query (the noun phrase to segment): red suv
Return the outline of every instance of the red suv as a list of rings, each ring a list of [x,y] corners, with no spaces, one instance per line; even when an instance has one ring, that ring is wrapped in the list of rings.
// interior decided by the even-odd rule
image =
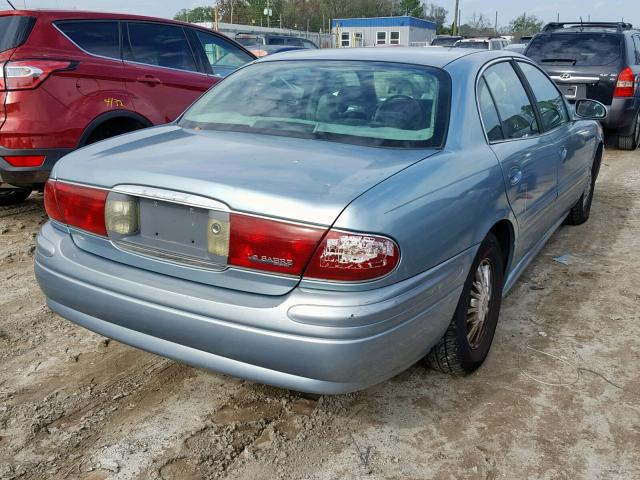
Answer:
[[[112,136],[175,120],[197,97],[235,69],[255,59],[251,53],[233,40],[204,28],[173,21],[138,16],[80,12],[15,10],[0,12],[0,206],[24,201],[34,188],[41,188],[56,161],[72,150]]]

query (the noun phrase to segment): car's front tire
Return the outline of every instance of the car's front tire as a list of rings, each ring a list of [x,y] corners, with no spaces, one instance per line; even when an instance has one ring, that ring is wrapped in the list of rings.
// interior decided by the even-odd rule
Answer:
[[[31,194],[32,190],[28,189],[15,188],[13,189],[0,189],[0,206],[6,206],[13,205],[24,202]]]
[[[427,355],[427,362],[433,368],[442,372],[452,374],[468,374],[480,367],[486,358],[490,349],[499,317],[504,281],[504,272],[503,257],[500,245],[496,237],[490,233],[481,244],[466,281],[453,318],[444,336]]]
[[[634,129],[631,135],[622,135],[618,136],[618,149],[623,150],[632,151],[637,149],[640,144],[640,110],[635,119]]]

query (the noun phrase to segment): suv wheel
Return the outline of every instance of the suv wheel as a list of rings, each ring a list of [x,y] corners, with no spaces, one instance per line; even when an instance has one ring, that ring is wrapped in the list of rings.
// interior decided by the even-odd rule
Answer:
[[[6,206],[13,205],[24,202],[31,194],[32,190],[28,189],[22,189],[17,188],[13,189],[0,189],[0,206]]]
[[[618,148],[622,150],[629,150],[631,151],[637,149],[640,143],[640,112],[638,112],[637,116],[636,114],[635,126],[634,130],[632,134],[628,136],[618,136]]]
[[[444,373],[457,374],[468,374],[480,367],[486,358],[492,343],[498,320],[502,296],[504,277],[503,258],[499,242],[491,232],[482,243],[471,268],[452,320],[444,336],[427,355],[427,362],[431,367]]]

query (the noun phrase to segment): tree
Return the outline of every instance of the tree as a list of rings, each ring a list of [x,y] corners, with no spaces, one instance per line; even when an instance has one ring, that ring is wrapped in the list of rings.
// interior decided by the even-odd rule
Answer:
[[[522,15],[510,22],[510,29],[513,35],[518,39],[523,36],[528,35],[532,35],[539,32],[542,29],[543,21],[539,19],[534,15],[528,15],[524,12]]]
[[[473,37],[486,36],[491,36],[495,35],[495,30],[490,20],[482,14],[477,14],[474,12],[467,23],[460,26],[460,33],[465,36]]]
[[[401,0],[398,5],[397,10],[397,14],[404,16],[411,16],[419,18],[425,18],[425,8],[420,0]]]
[[[429,4],[426,8],[426,13],[425,18],[436,23],[437,27],[437,33],[439,34],[443,33],[445,29],[444,25],[448,12],[445,8],[434,4]]]

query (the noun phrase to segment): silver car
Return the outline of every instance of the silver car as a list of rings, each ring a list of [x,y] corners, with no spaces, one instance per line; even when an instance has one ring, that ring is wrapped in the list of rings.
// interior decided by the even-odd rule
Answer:
[[[394,376],[427,355],[433,367],[452,373],[473,373],[488,355],[499,314],[501,299],[560,223],[581,224],[588,219],[603,148],[602,128],[592,119],[607,115],[602,104],[584,99],[571,108],[551,80],[526,57],[491,51],[398,48],[321,50],[280,54],[240,69],[202,97],[176,123],[124,135],[78,150],[58,162],[45,189],[45,206],[50,217],[37,238],[36,276],[52,310],[86,328],[148,351],[199,366],[269,384],[314,393],[340,393],[361,389]]]

